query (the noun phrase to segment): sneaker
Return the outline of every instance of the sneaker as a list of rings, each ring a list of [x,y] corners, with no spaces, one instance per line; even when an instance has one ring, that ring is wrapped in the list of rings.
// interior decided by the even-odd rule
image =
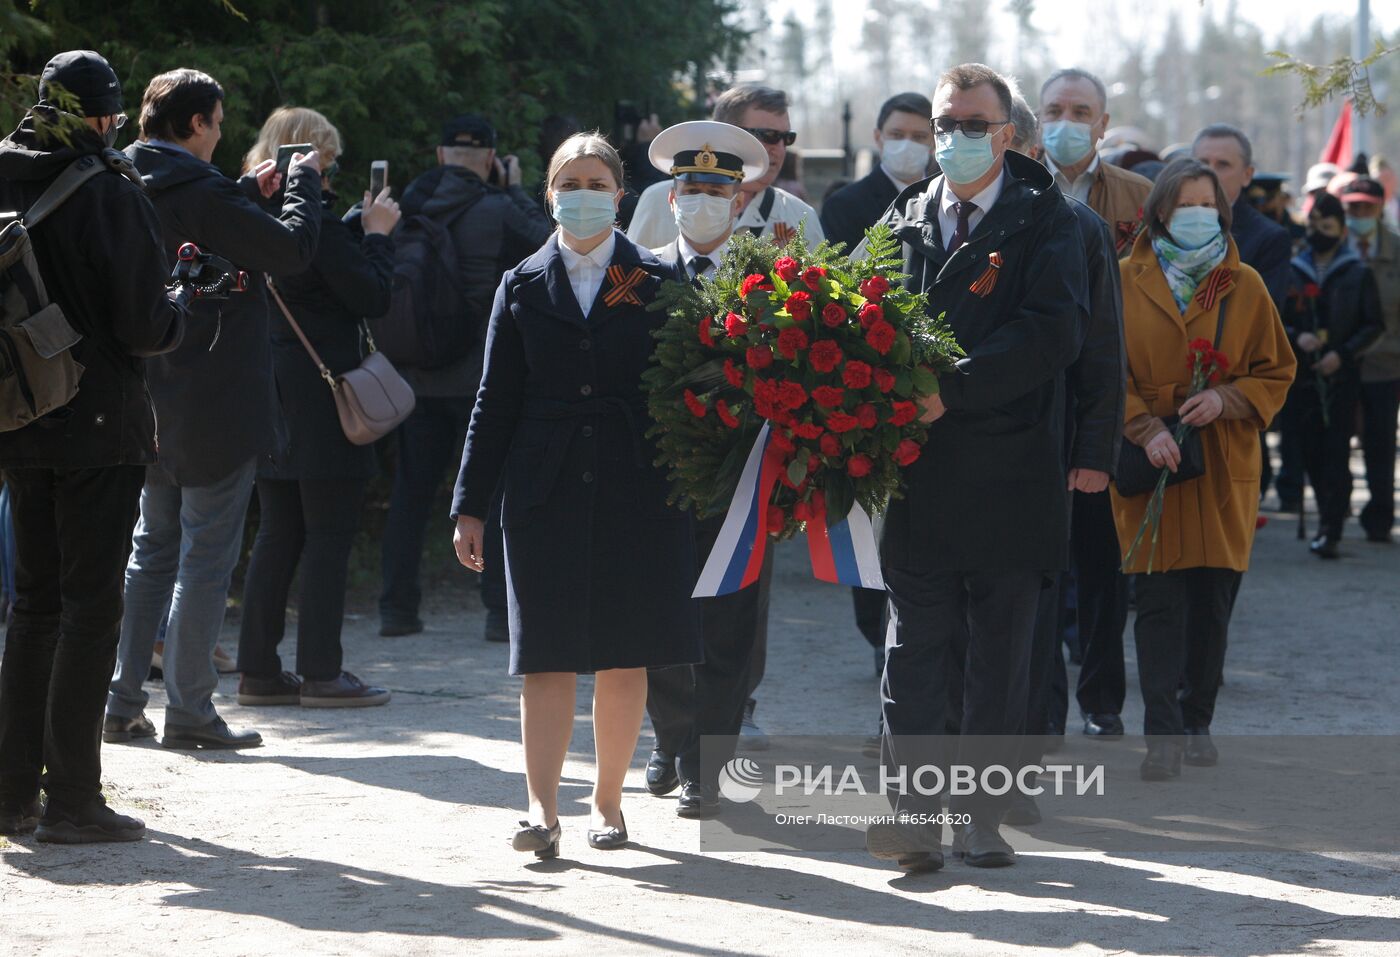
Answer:
[[[36,827],[35,837],[40,843],[77,844],[138,841],[144,836],[146,828],[142,820],[114,813],[99,796],[81,809],[73,810],[57,808],[50,801]]]
[[[0,835],[12,836],[26,834],[35,830],[41,818],[43,808],[37,796],[32,801],[19,803],[0,801]]]
[[[388,704],[392,694],[386,689],[367,685],[351,673],[342,671],[337,678],[319,681],[307,680],[302,682],[299,701],[302,707],[323,708],[368,707]]]
[[[156,729],[153,723],[142,713],[133,718],[127,718],[109,713],[105,715],[102,730],[102,742],[107,743],[127,743],[140,739],[156,737]]]
[[[216,644],[213,654],[213,660],[218,674],[234,674],[239,672],[235,659],[226,653],[220,646]]]
[[[382,637],[401,637],[421,633],[424,629],[424,624],[420,619],[414,618],[410,620],[382,620],[379,633]]]
[[[738,742],[739,750],[760,751],[769,749],[770,745],[769,739],[761,727],[757,725],[753,718],[756,703],[754,699],[749,699],[745,706]]]
[[[253,706],[299,705],[301,682],[294,674],[285,671],[278,675],[269,677],[253,676],[245,674],[240,678],[237,693],[237,700],[240,705]]]

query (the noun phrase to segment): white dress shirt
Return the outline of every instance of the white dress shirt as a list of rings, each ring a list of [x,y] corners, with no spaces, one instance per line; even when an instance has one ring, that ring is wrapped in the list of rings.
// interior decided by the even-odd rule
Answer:
[[[1071,184],[1047,154],[1044,158],[1045,164],[1052,174],[1056,183],[1064,194],[1086,204],[1093,184],[1094,176],[1100,161],[1096,153],[1091,163],[1079,177]]]
[[[825,238],[817,213],[811,206],[787,191],[774,187],[774,204],[766,221],[760,214],[763,193],[754,196],[737,219],[734,232],[757,226],[761,235],[772,236],[775,225],[781,223],[795,230],[799,223],[805,223],[805,234],[809,249],[815,249]],[[640,196],[627,232],[628,238],[638,245],[651,249],[663,248],[677,239],[679,231],[667,197],[673,185],[671,180],[665,180],[648,187]]]
[[[584,316],[588,316],[614,253],[616,241],[616,232],[610,229],[607,238],[589,253],[580,253],[573,250],[560,238],[559,249],[572,289]]]
[[[945,179],[940,179],[932,188],[942,188],[939,210],[940,233],[945,247],[955,234],[958,218],[953,206],[960,200],[952,191]],[[973,197],[971,201],[978,208],[970,215],[966,239],[970,239],[978,225],[997,200],[1002,190],[1006,173],[1004,169],[1002,173],[988,186]]]
[[[678,249],[682,264],[689,275],[691,260],[699,256],[707,258],[711,261],[711,266],[699,274],[699,276],[713,276],[727,251],[730,241],[729,237],[717,248],[708,253],[700,253],[695,251],[683,235],[678,238]]]

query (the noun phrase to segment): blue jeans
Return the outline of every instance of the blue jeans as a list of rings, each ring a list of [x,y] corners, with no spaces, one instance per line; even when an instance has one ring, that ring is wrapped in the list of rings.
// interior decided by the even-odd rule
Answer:
[[[141,687],[150,670],[153,647],[163,620],[167,622],[163,664],[168,701],[166,723],[201,727],[217,718],[211,699],[219,681],[212,655],[221,631],[233,571],[241,551],[244,522],[254,483],[256,460],[250,460],[213,486],[185,487],[147,482],[141,496],[141,512],[126,573],[125,602],[117,665],[108,696],[107,712],[129,719],[141,713],[149,698]]]

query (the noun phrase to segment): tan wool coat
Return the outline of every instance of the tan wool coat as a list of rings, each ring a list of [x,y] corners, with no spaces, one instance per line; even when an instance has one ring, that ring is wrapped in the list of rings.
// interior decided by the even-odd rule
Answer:
[[[1281,408],[1295,373],[1295,358],[1277,312],[1260,275],[1241,262],[1233,240],[1218,271],[1227,271],[1228,280],[1213,273],[1203,280],[1184,317],[1177,307],[1151,245],[1146,232],[1137,238],[1130,256],[1120,262],[1128,371],[1124,437],[1141,447],[1166,428],[1161,418],[1177,413],[1189,389],[1188,343],[1196,338],[1215,339],[1218,305],[1223,299],[1225,318],[1220,347],[1231,367],[1214,388],[1223,400],[1224,414],[1201,430],[1205,476],[1167,488],[1158,544],[1152,564],[1153,572],[1199,567],[1247,570],[1255,531],[1261,466],[1260,434]],[[1111,492],[1120,547],[1125,556],[1140,526],[1151,495],[1124,498]],[[1125,573],[1147,572],[1150,542],[1145,539]],[[1209,289],[1224,287],[1223,295],[1211,302],[1204,298]]]

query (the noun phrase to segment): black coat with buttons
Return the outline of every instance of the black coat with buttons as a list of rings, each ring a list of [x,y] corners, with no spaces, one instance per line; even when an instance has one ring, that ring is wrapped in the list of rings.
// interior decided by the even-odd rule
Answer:
[[[497,291],[487,337],[483,379],[467,436],[451,514],[484,518],[498,478],[504,481],[502,512],[510,617],[512,674],[557,671],[584,673],[616,668],[669,666],[697,662],[702,658],[697,603],[690,599],[697,575],[692,523],[689,515],[667,505],[669,489],[664,470],[654,466],[655,446],[645,436],[649,421],[641,379],[655,346],[652,334],[665,315],[647,310],[663,280],[680,277],[617,231],[612,265],[625,276],[639,269],[644,278],[634,291],[641,304],[606,304],[613,281],[605,276],[587,318],[578,306],[554,235],[536,254],[505,274]]]

